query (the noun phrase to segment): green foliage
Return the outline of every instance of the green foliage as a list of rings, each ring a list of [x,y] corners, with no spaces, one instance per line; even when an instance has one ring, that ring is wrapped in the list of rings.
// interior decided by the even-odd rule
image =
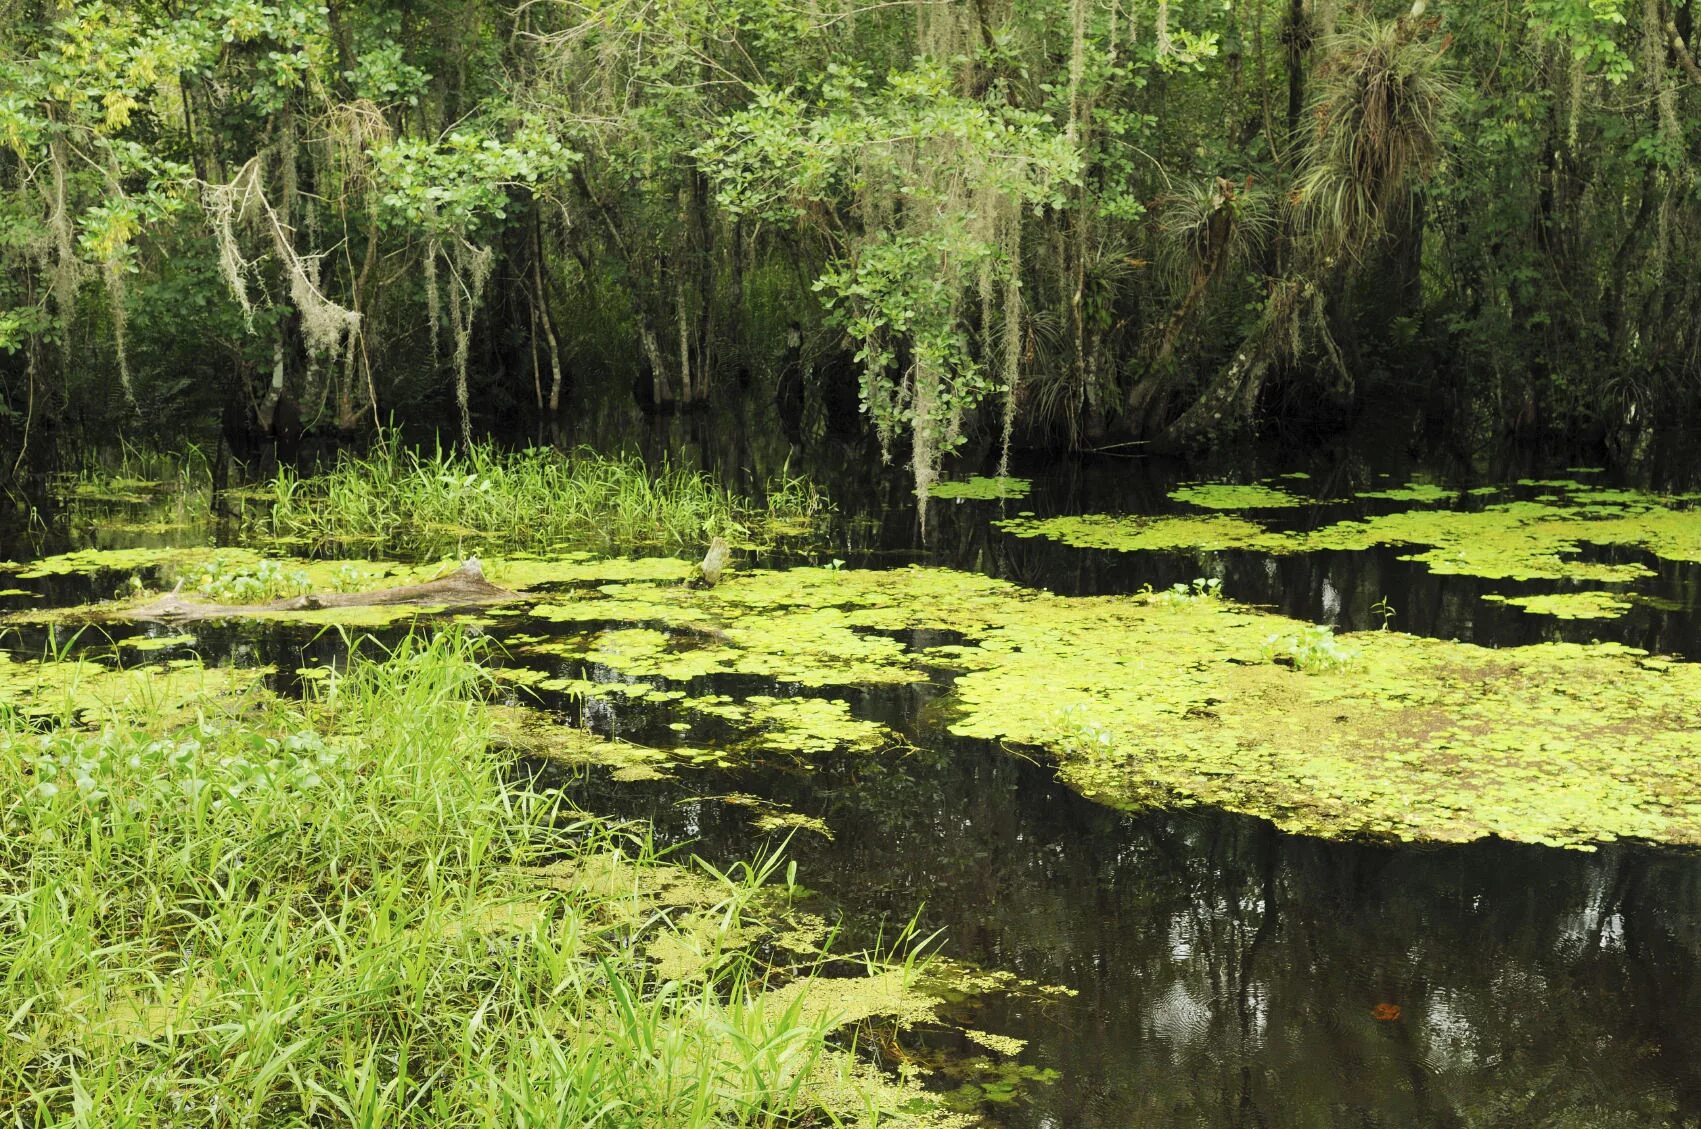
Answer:
[[[640,459],[579,450],[568,456],[544,447],[507,454],[488,444],[478,444],[462,455],[442,449],[424,455],[392,438],[364,458],[344,454],[328,471],[305,478],[283,469],[269,485],[256,520],[263,534],[315,545],[355,544],[432,557],[475,550],[589,548],[623,550],[644,546],[697,550],[715,535],[746,543],[806,531],[828,508],[823,495],[805,480],[787,476],[773,483],[763,499],[740,498],[701,472],[666,466],[652,472]]]
[[[392,222],[439,235],[471,235],[482,225],[505,219],[512,193],[519,189],[531,191],[564,177],[577,157],[540,122],[534,119],[523,122],[507,141],[477,129],[458,129],[435,143],[421,139],[399,139],[370,150],[384,216]]]
[[[1328,625],[1308,625],[1292,632],[1271,634],[1264,642],[1262,654],[1267,661],[1290,665],[1298,670],[1315,673],[1337,671],[1351,667],[1359,657],[1356,650],[1341,643]]]
[[[738,215],[751,212],[782,218],[822,204],[856,209],[865,219],[846,233],[847,251],[820,275],[814,286],[855,343],[863,369],[861,396],[888,453],[897,435],[907,432],[913,446],[916,493],[924,505],[942,459],[963,441],[963,418],[999,387],[975,346],[966,318],[970,290],[1017,269],[1022,208],[1064,205],[1064,188],[1080,179],[1080,161],[1073,145],[1046,117],[988,98],[964,98],[946,66],[928,61],[875,82],[860,69],[835,64],[812,100],[794,92],[760,91],[753,107],[732,116],[698,155],[717,173],[721,203]]]
[[[789,1124],[850,1103],[893,1111],[920,1092],[859,1077],[827,1037],[835,1026],[929,1003],[909,990],[915,968],[870,959],[867,977],[826,982],[767,970],[753,952],[760,939],[797,927],[784,890],[771,887],[780,859],[697,873],[664,863],[642,834],[602,827],[513,782],[507,756],[491,748],[479,650],[453,632],[354,665],[301,704],[258,694],[242,702],[205,687],[188,722],[173,720],[133,694],[88,727],[60,717],[30,727],[10,710],[1,715],[0,955],[7,969],[0,995],[14,1033],[0,1052],[7,1116],[66,1124],[281,1125],[323,1121],[404,1126],[593,1123],[617,1108],[636,1125]]]
[[[1320,5],[1296,28],[1282,5],[898,5],[730,3],[403,6],[231,0],[176,6],[100,0],[18,13],[0,33],[0,418],[206,431],[227,403],[259,416],[284,394],[318,427],[369,429],[386,411],[434,413],[451,393],[467,445],[486,416],[526,402],[558,412],[568,358],[586,396],[620,393],[638,368],[658,405],[726,395],[728,371],[770,375],[791,321],[804,324],[806,374],[840,370],[815,354],[847,342],[862,366],[860,397],[890,459],[905,445],[922,505],[945,460],[975,433],[1024,431],[1077,444],[1119,424],[1184,445],[1322,395],[1345,406],[1369,384],[1417,363],[1453,374],[1436,391],[1472,436],[1512,420],[1558,430],[1588,427],[1632,451],[1651,421],[1696,405],[1701,332],[1683,313],[1701,301],[1700,85],[1684,5],[1606,0],[1522,0],[1504,11],[1471,4]]]

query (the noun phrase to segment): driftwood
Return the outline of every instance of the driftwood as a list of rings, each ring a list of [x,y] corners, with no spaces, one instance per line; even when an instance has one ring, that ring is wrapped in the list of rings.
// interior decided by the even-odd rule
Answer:
[[[252,605],[216,604],[182,599],[175,591],[151,603],[120,612],[123,618],[179,622],[269,613],[387,605],[462,607],[500,603],[521,598],[516,593],[487,582],[477,559],[473,557],[450,573],[426,582],[364,592],[311,594]]]

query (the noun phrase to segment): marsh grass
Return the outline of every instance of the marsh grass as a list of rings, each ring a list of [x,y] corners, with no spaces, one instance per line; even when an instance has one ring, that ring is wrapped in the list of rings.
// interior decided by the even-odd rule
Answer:
[[[366,456],[343,455],[330,469],[307,478],[282,469],[264,492],[266,533],[312,545],[360,544],[395,552],[431,555],[475,549],[495,550],[697,548],[716,535],[748,543],[804,530],[827,509],[823,495],[804,479],[782,474],[759,500],[738,496],[706,474],[666,464],[654,469],[635,456],[608,456],[581,449],[569,454],[542,448],[509,453],[479,443],[463,454],[438,447],[428,453],[404,446],[391,434]]]
[[[22,1126],[642,1126],[779,1125],[811,1121],[832,1016],[810,1003],[807,977],[773,1003],[763,969],[736,940],[757,899],[771,897],[775,862],[695,875],[715,899],[704,913],[728,938],[698,972],[661,981],[642,956],[644,941],[675,927],[638,890],[663,864],[643,835],[580,819],[512,781],[511,767],[491,748],[476,645],[447,635],[405,644],[381,661],[358,660],[304,704],[256,692],[218,709],[213,698],[188,727],[113,715],[103,727],[0,716],[0,1025],[0,1123]],[[623,881],[584,881],[593,860]]]
[[[209,497],[213,477],[211,464],[205,452],[192,443],[172,451],[120,437],[116,451],[79,448],[74,466],[51,477],[53,491],[69,501],[153,502],[163,495],[171,495],[187,508],[198,506],[204,514]]]

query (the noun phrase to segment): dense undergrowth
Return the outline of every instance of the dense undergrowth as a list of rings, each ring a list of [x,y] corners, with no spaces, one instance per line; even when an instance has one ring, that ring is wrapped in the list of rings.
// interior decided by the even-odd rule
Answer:
[[[826,1041],[837,1016],[813,1000],[807,975],[775,990],[740,939],[760,906],[784,905],[785,890],[766,886],[777,864],[703,874],[663,862],[642,835],[579,820],[513,782],[504,756],[491,748],[476,647],[451,633],[354,666],[303,703],[262,694],[204,696],[186,717],[148,716],[143,695],[102,722],[46,721],[0,708],[0,1023],[0,1120],[9,1125],[155,1126],[807,1125],[858,1068]],[[670,884],[696,890],[695,936],[644,892]],[[672,937],[671,950],[705,954],[660,978],[647,954]]]
[[[652,469],[636,456],[599,454],[582,448],[568,455],[542,447],[507,454],[483,442],[460,454],[437,446],[429,455],[392,440],[363,456],[344,455],[328,470],[306,477],[284,468],[266,485],[261,523],[269,534],[312,544],[358,543],[403,553],[433,555],[474,546],[487,549],[698,547],[715,535],[750,540],[803,529],[827,508],[823,493],[801,477],[784,476],[771,484],[761,500],[740,496],[705,473],[667,464]]]

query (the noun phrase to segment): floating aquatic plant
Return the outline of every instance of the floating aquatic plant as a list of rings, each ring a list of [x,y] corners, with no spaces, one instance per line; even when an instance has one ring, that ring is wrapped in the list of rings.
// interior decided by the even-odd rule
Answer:
[[[1635,606],[1620,593],[1605,591],[1570,592],[1517,596],[1486,594],[1482,599],[1519,608],[1526,612],[1567,620],[1614,619],[1624,615]]]
[[[1216,510],[1233,510],[1289,508],[1306,504],[1306,500],[1290,492],[1275,487],[1258,484],[1243,485],[1219,483],[1194,483],[1181,486],[1169,492],[1169,497],[1173,500],[1204,508]]]
[[[1316,672],[1336,671],[1350,666],[1358,659],[1358,651],[1342,644],[1328,625],[1307,625],[1290,631],[1273,633],[1264,642],[1261,652],[1266,661],[1287,664],[1301,671]]]
[[[1032,488],[1030,480],[1005,476],[994,477],[972,476],[965,480],[935,482],[929,488],[929,494],[934,498],[946,500],[979,500],[1016,499],[1026,497]]]

